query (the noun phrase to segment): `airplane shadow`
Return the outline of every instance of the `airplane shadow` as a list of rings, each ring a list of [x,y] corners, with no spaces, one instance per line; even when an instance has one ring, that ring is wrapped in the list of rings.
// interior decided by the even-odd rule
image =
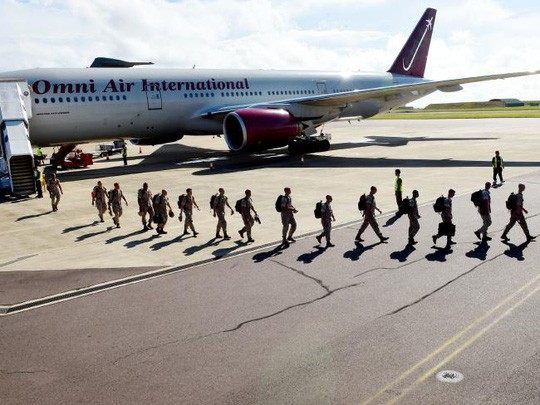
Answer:
[[[43,216],[48,215],[52,213],[52,211],[48,211],[46,212],[45,212],[38,214],[29,215],[17,218],[16,222],[17,222],[29,219],[36,218]]]
[[[515,245],[507,241],[505,241],[501,242],[508,246],[508,250],[507,250],[503,253],[508,257],[517,259],[519,261],[524,261],[525,259],[524,255],[524,251],[528,246],[530,242],[526,241],[519,245]]]
[[[325,153],[305,154],[303,159],[299,156],[289,156],[285,147],[257,153],[233,153],[229,151],[192,147],[176,143],[162,146],[137,164],[125,166],[98,168],[99,162],[91,168],[80,171],[67,171],[59,173],[62,182],[115,177],[125,175],[177,169],[183,167],[198,169],[192,174],[201,176],[253,170],[265,167],[299,168],[303,167],[322,168],[345,167],[368,167],[383,168],[406,167],[487,167],[491,164],[483,160],[423,159],[401,159],[346,157],[331,156]],[[466,138],[418,137],[414,138],[398,137],[373,136],[367,138],[374,141],[351,143],[332,144],[331,150],[350,149],[372,146],[385,146],[390,147],[403,146],[410,142],[465,141],[497,139],[498,138]],[[512,166],[540,167],[540,161],[530,162],[512,162]],[[209,169],[212,161],[213,168]]]
[[[394,260],[398,260],[400,262],[406,262],[409,255],[415,251],[416,249],[414,246],[410,245],[406,245],[406,246],[403,250],[399,251],[392,252],[389,257]]]
[[[89,227],[95,226],[99,224],[100,222],[96,220],[89,224],[87,224],[76,226],[65,228],[62,232],[63,234],[75,231]]]
[[[487,259],[487,253],[490,248],[490,246],[485,242],[475,242],[476,248],[470,251],[465,253],[466,256],[470,258],[475,258],[484,261]]]
[[[363,253],[374,248],[376,246],[377,246],[384,243],[383,242],[379,242],[369,245],[365,246],[361,243],[359,242],[355,242],[355,248],[344,253],[343,257],[352,261],[358,261]]]
[[[307,253],[300,255],[297,259],[297,261],[302,262],[306,264],[312,263],[315,259],[326,251],[327,250],[323,247],[319,246],[315,246],[314,249],[316,250],[309,252],[311,253]]]
[[[453,249],[448,249],[435,246],[432,247],[436,250],[434,251],[436,252],[430,253],[425,256],[428,261],[432,261],[443,262],[447,261],[447,258],[446,258],[449,254],[453,253]]]

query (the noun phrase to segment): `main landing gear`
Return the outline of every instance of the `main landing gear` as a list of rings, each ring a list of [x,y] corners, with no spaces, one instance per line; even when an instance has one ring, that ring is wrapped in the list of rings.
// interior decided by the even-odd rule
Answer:
[[[329,140],[331,139],[330,134],[321,134],[317,136],[300,136],[294,139],[288,146],[288,151],[290,155],[297,155],[307,153],[324,152],[330,150],[330,144]]]

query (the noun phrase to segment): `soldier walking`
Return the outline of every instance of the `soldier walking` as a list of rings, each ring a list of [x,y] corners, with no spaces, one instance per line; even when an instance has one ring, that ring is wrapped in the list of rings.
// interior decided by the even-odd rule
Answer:
[[[455,231],[455,227],[452,222],[453,217],[452,212],[452,199],[455,194],[455,190],[449,188],[448,194],[444,201],[441,213],[442,222],[439,226],[438,233],[432,237],[434,244],[436,244],[437,239],[442,236],[447,236],[447,243],[445,248],[449,250],[452,244],[456,243],[452,241],[452,237]]]
[[[197,237],[198,233],[195,230],[193,223],[193,207],[200,211],[200,209],[196,202],[191,188],[186,189],[186,194],[181,203],[181,209],[185,217],[184,226],[184,233],[180,236],[189,235],[188,228],[192,230],[193,234],[193,237]]]
[[[332,221],[335,221],[335,219],[331,205],[333,199],[331,195],[326,195],[326,202],[322,204],[321,209],[321,222],[323,229],[321,234],[315,237],[320,245],[323,235],[326,239],[326,248],[332,247],[336,246],[331,243],[331,235]]]
[[[95,185],[91,194],[92,196],[92,205],[96,207],[100,221],[100,222],[104,222],[103,214],[107,211],[107,189],[103,186],[101,181],[98,181],[96,187]]]
[[[284,190],[285,195],[282,196],[281,201],[281,210],[282,232],[282,244],[286,247],[288,247],[290,242],[294,243],[295,241],[293,235],[297,227],[296,221],[294,215],[297,211],[292,204],[291,189],[287,186]]]
[[[53,173],[47,183],[47,189],[49,193],[51,200],[52,211],[58,211],[58,206],[61,196],[63,193],[62,187],[60,181],[57,179],[56,174]]]
[[[109,208],[109,212],[111,215],[114,214],[113,221],[116,226],[116,228],[120,228],[120,224],[119,219],[122,215],[123,211],[122,204],[123,199],[128,207],[128,203],[120,188],[119,183],[114,183],[114,189],[109,191],[109,200],[108,204]]]
[[[494,186],[497,182],[496,178],[498,174],[501,184],[504,182],[502,174],[504,167],[504,162],[501,156],[500,155],[499,151],[495,151],[495,155],[492,159],[493,175],[493,182]]]
[[[518,184],[518,192],[515,197],[514,207],[511,209],[510,220],[503,233],[500,238],[504,241],[509,241],[508,234],[517,221],[524,232],[528,242],[534,240],[537,236],[531,236],[523,213],[527,214],[529,212],[524,208],[524,204],[523,192],[525,189],[525,184]]]
[[[482,227],[474,232],[477,238],[482,240],[482,242],[486,242],[493,239],[487,235],[487,231],[492,222],[490,212],[491,214],[491,205],[490,193],[491,183],[486,181],[484,190],[482,190],[481,195],[481,203],[478,208],[479,213],[482,219],[483,223]]]
[[[377,189],[375,186],[371,186],[369,195],[366,196],[366,207],[363,213],[364,221],[357,234],[355,240],[359,242],[365,241],[361,238],[362,234],[369,225],[372,227],[376,234],[379,238],[381,242],[384,242],[390,238],[383,236],[380,230],[377,222],[375,218],[375,210],[382,214],[382,211],[377,208],[375,200],[375,194],[377,193]]]
[[[228,199],[225,195],[225,191],[223,188],[219,188],[219,194],[215,197],[213,209],[213,216],[218,218],[217,226],[216,231],[216,239],[221,237],[220,231],[223,230],[223,238],[227,240],[231,238],[227,233],[227,222],[225,218],[225,207],[227,206],[231,211],[231,215],[233,215],[234,211],[228,203]]]
[[[168,220],[169,214],[173,212],[168,199],[167,194],[168,194],[167,190],[163,189],[159,195],[158,194],[154,202],[155,204],[154,209],[155,215],[159,218],[159,222],[156,224],[156,228],[157,234],[167,234],[167,231],[163,230]],[[174,216],[174,213],[171,215]]]
[[[257,213],[253,205],[251,197],[251,192],[249,189],[245,191],[245,197],[241,201],[242,218],[244,223],[244,227],[238,231],[242,239],[244,237],[244,233],[247,233],[248,238],[247,242],[254,242],[254,239],[252,237],[251,230],[254,224],[254,219],[251,213],[252,210],[257,216]]]
[[[144,232],[149,229],[153,229],[152,224],[153,220],[154,212],[152,205],[152,193],[149,189],[146,181],[138,192],[137,199],[139,207],[139,214],[141,217]],[[148,214],[148,220],[145,218]]]
[[[413,239],[418,232],[420,228],[419,222],[418,220],[420,217],[418,210],[417,201],[419,194],[418,190],[413,190],[412,196],[409,200],[409,212],[408,210],[409,224],[410,222],[408,233],[408,244],[412,246],[418,242]]]

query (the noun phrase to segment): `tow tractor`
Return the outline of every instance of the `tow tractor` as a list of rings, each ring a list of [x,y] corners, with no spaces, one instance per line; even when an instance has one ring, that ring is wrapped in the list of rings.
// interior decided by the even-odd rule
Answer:
[[[88,166],[93,165],[93,161],[92,154],[88,153],[83,153],[81,149],[77,148],[76,150],[76,144],[68,144],[60,146],[59,150],[53,153],[50,159],[50,163],[53,167],[57,168],[59,167],[63,169],[79,168]]]

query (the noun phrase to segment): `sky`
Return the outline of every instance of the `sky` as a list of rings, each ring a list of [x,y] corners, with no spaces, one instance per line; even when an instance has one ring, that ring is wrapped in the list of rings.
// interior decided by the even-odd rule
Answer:
[[[496,0],[313,0],[307,1],[277,0],[93,0],[0,0],[0,12],[2,16],[0,72],[39,67],[88,67],[95,57],[102,56],[134,61],[153,61],[158,68],[278,69],[383,72],[387,71],[426,7],[438,9],[425,77],[434,80],[519,71],[540,70],[540,2],[531,0],[500,1]],[[431,103],[488,100],[494,98],[540,99],[540,76],[465,85],[461,93],[436,93],[413,103],[419,108]]]

